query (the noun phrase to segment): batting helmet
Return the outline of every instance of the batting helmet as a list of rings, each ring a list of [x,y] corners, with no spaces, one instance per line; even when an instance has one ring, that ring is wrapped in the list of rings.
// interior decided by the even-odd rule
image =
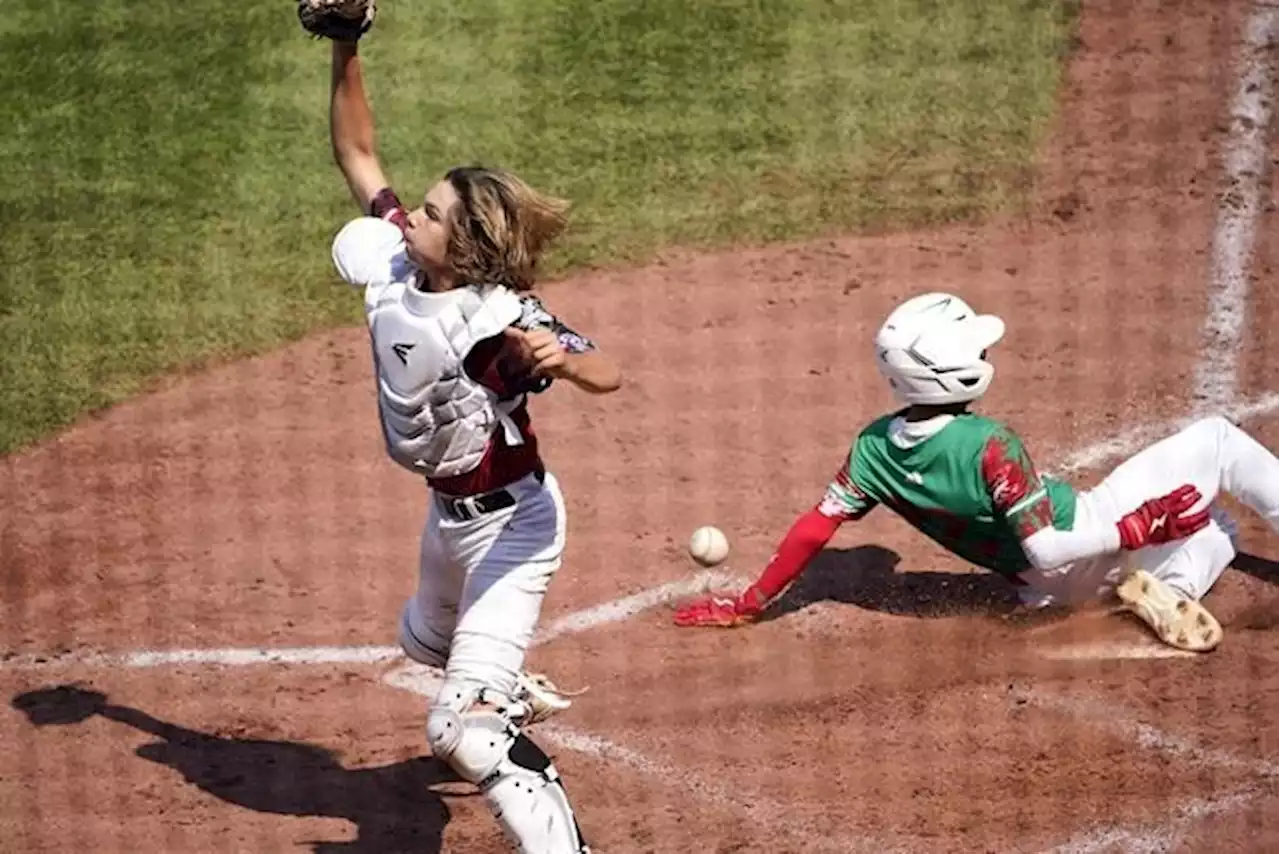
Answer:
[[[995,369],[985,358],[985,350],[1003,337],[1006,324],[995,315],[979,315],[961,298],[947,293],[930,293],[909,299],[890,314],[876,335],[875,348],[877,367],[901,401],[911,404],[939,405],[971,401],[983,396],[992,381]]]

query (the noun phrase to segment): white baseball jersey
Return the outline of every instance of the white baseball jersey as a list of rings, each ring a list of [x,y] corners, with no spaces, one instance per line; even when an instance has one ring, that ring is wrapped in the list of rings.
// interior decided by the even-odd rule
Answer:
[[[525,398],[500,400],[495,392],[466,374],[464,359],[477,342],[502,334],[504,329],[522,317],[521,297],[503,286],[470,286],[443,292],[425,292],[413,286],[418,273],[407,257],[402,233],[395,224],[369,215],[351,221],[337,234],[332,247],[333,262],[342,278],[354,287],[362,287],[377,379],[379,413],[388,453],[398,464],[428,478],[449,478],[468,472],[480,463],[493,432],[500,426],[505,427],[507,444],[518,444],[522,437],[509,416]]]

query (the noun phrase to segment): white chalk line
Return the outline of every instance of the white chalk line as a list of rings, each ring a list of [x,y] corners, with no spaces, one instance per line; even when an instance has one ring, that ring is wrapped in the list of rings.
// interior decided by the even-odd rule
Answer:
[[[1275,778],[1280,770],[1271,762],[1242,757],[1229,751],[1203,747],[1190,740],[1137,720],[1124,708],[1090,699],[1038,691],[1026,698],[1034,705],[1063,713],[1075,720],[1085,722],[1132,741],[1139,747],[1159,753],[1184,765],[1238,769],[1266,778]],[[1173,848],[1187,828],[1204,818],[1244,808],[1266,788],[1256,782],[1218,796],[1186,800],[1175,807],[1169,816],[1159,822],[1141,823],[1119,823],[1096,828],[1074,837],[1063,844],[1045,850],[1040,854],[1091,854],[1119,849],[1129,854],[1161,854]]]
[[[1164,854],[1175,847],[1186,830],[1200,820],[1243,808],[1264,791],[1264,787],[1256,784],[1214,797],[1202,799],[1198,798],[1185,801],[1173,809],[1169,817],[1162,821],[1143,824],[1118,824],[1099,827],[1074,837],[1057,846],[1043,850],[1040,854],[1097,854],[1119,850],[1127,854]]]
[[[1115,459],[1128,456],[1210,414],[1219,414],[1234,422],[1242,422],[1280,409],[1280,395],[1268,394],[1255,399],[1230,405],[1206,408],[1200,405],[1192,415],[1166,422],[1142,425],[1126,430],[1113,437],[1092,443],[1070,454],[1055,467],[1053,474],[1067,475],[1089,470]]]
[[[1154,640],[1149,642],[1105,641],[1085,642],[1041,649],[1039,653],[1043,657],[1051,660],[1070,661],[1127,660],[1150,660],[1174,658],[1199,658],[1200,653],[1178,649]]]
[[[553,722],[536,723],[529,734],[537,740],[550,742],[562,748],[605,762],[622,766],[641,775],[661,781],[663,789],[680,791],[701,801],[751,821],[754,825],[783,831],[801,844],[804,851],[828,851],[840,854],[853,854],[860,851],[889,853],[893,850],[879,840],[863,837],[834,837],[815,831],[802,822],[788,819],[789,809],[761,796],[741,791],[735,792],[711,782],[687,769],[673,767],[611,740]],[[383,680],[386,684],[429,698],[436,696],[443,678],[438,670],[410,662],[384,675]]]
[[[1023,696],[1032,705],[1058,712],[1074,719],[1089,723],[1147,749],[1177,760],[1183,765],[1237,769],[1265,777],[1276,776],[1276,767],[1270,762],[1240,756],[1230,751],[1203,747],[1190,740],[1136,720],[1131,712],[1119,705],[1104,703],[1092,698],[1038,690]]]
[[[398,647],[374,646],[320,646],[288,648],[234,648],[146,650],[115,654],[85,654],[70,652],[46,654],[27,654],[15,656],[0,663],[1,669],[35,669],[74,665],[98,668],[146,669],[169,665],[218,665],[234,667],[274,664],[368,664],[393,660],[403,654]]]
[[[548,642],[563,635],[579,633],[601,625],[620,622],[645,610],[715,587],[745,583],[744,579],[728,571],[714,569],[702,571],[689,578],[673,581],[638,593],[566,615],[548,624],[535,638],[535,644]]]
[[[144,650],[116,654],[62,652],[17,654],[0,660],[0,669],[30,669],[74,664],[91,667],[141,669],[173,665],[219,665],[235,667],[276,664],[311,665],[380,663],[399,659],[403,654],[398,646],[324,646],[281,648],[235,648]],[[560,617],[538,632],[534,644],[545,643],[564,635],[583,632],[602,625],[619,622],[645,610],[713,587],[745,583],[743,577],[723,569],[711,569]],[[1109,439],[1094,442],[1070,454],[1051,471],[1063,476],[1093,468],[1114,459],[1127,456],[1193,422],[1198,415],[1177,420],[1138,426]],[[1234,421],[1244,421],[1280,409],[1280,395],[1269,394],[1254,400],[1220,408],[1219,413]],[[1142,647],[1132,647],[1126,655],[1120,648],[1103,650],[1104,657],[1159,658]],[[1072,657],[1089,657],[1087,652],[1073,653],[1065,647],[1054,654]]]
[[[1198,414],[1220,414],[1237,421],[1274,411],[1278,405],[1275,394],[1247,404],[1238,404],[1238,358],[1247,313],[1250,266],[1269,142],[1268,133],[1275,87],[1270,65],[1275,54],[1277,6],[1257,6],[1248,18],[1240,49],[1241,77],[1230,108],[1231,124],[1225,144],[1224,189],[1220,198],[1212,241],[1209,299],[1203,330],[1203,349],[1195,370],[1192,389]],[[1244,807],[1257,792],[1257,786],[1215,797],[1184,802],[1164,821],[1150,824],[1118,824],[1090,831],[1050,850],[1045,854],[1090,854],[1120,848],[1127,852],[1164,852],[1175,846],[1185,828],[1206,817]],[[1078,699],[1040,694],[1037,701],[1132,738],[1139,744],[1182,760],[1247,769],[1273,777],[1274,766],[1199,747],[1186,740],[1133,720],[1121,711]],[[1116,457],[1125,456],[1162,437],[1151,430],[1139,428],[1070,455],[1061,468],[1066,474],[1088,469]]]
[[[1276,53],[1277,8],[1274,2],[1256,6],[1246,23],[1239,52],[1242,73],[1230,107],[1230,123],[1224,144],[1224,180],[1212,239],[1209,302],[1203,331],[1204,343],[1202,358],[1196,368],[1193,391],[1198,399],[1212,406],[1235,400],[1237,392],[1238,354],[1248,312],[1249,276],[1269,147],[1268,132],[1274,105],[1276,82],[1271,69]]]
[[[0,662],[0,669],[28,669],[75,665],[102,668],[142,669],[173,665],[217,665],[233,667],[281,664],[302,665],[373,664],[397,660],[404,656],[399,646],[316,646],[272,649],[262,648],[235,648],[144,650],[116,654],[67,652],[16,655]],[[624,620],[647,609],[717,586],[741,583],[743,579],[727,570],[713,569],[699,572],[690,577],[673,581],[615,600],[570,613],[552,621],[534,637],[534,645],[546,643],[558,637],[587,631],[596,627]]]
[[[0,661],[0,669],[11,668],[25,669],[75,664],[83,666],[133,669],[175,665],[218,665],[235,667],[276,664],[306,665],[369,664],[398,660],[403,654],[398,646],[317,646],[285,648],[234,648],[145,650],[116,654],[41,653],[21,654]],[[545,643],[560,636],[583,632],[602,625],[623,621],[647,609],[721,585],[745,584],[745,579],[724,569],[710,569],[558,618],[539,631],[533,644]],[[1138,426],[1111,438],[1095,442],[1070,454],[1051,471],[1063,476],[1088,469],[1131,454],[1193,422],[1197,415],[1171,421]],[[1233,421],[1243,421],[1280,409],[1280,395],[1270,394],[1257,399],[1222,408],[1218,412]],[[1162,657],[1146,647],[1117,647],[1098,650],[1104,658],[1143,658]],[[1057,657],[1089,658],[1089,651],[1064,647],[1052,652]]]
[[[1277,6],[1257,6],[1247,21],[1241,49],[1242,74],[1231,108],[1232,123],[1225,145],[1224,181],[1212,242],[1209,302],[1203,330],[1204,344],[1192,384],[1198,414],[1221,414],[1237,422],[1276,410],[1276,394],[1245,404],[1237,404],[1239,350],[1247,312],[1250,266],[1269,141],[1267,137],[1275,88],[1270,62],[1275,53]],[[1048,850],[1044,854],[1093,854],[1118,848],[1126,852],[1166,852],[1178,842],[1185,829],[1206,817],[1244,808],[1262,789],[1255,784],[1217,797],[1185,801],[1161,822],[1144,824],[1123,823],[1094,829]],[[1188,763],[1244,769],[1270,777],[1277,773],[1274,765],[1207,748],[1135,720],[1124,711],[1088,700],[1038,693],[1033,701],[1129,738],[1141,746]],[[1063,473],[1074,473],[1129,454],[1162,437],[1169,429],[1139,428],[1077,451],[1060,466]],[[1051,657],[1068,655],[1154,657],[1157,647],[1146,645],[1117,649],[1115,644],[1103,648],[1096,645],[1054,650]]]
[[[1213,239],[1210,297],[1204,332],[1206,345],[1195,375],[1194,394],[1204,408],[1220,407],[1236,398],[1236,365],[1248,294],[1248,270],[1256,228],[1273,88],[1263,50],[1273,46],[1277,8],[1268,5],[1251,16],[1245,38],[1245,71],[1231,108],[1233,126],[1226,145],[1225,173],[1230,189],[1220,211]],[[397,660],[402,654],[397,646],[336,646],[275,649],[245,648],[158,651],[146,650],[120,654],[19,656],[0,662],[0,667],[26,667],[65,664],[138,668],[188,664],[214,664],[237,667],[264,664],[366,664]],[[804,826],[778,822],[783,810],[760,799],[744,800],[715,785],[650,760],[641,754],[598,737],[545,723],[539,733],[566,748],[620,764],[679,787],[761,823],[784,828],[806,842],[806,850],[856,850],[848,843],[816,835]],[[1243,806],[1257,791],[1247,790],[1208,800],[1189,801],[1176,809],[1172,818],[1153,827],[1121,826],[1100,829],[1049,850],[1056,854],[1088,854],[1121,845],[1128,851],[1164,851],[1176,841],[1178,829],[1201,818]],[[728,578],[695,576],[569,615],[547,626],[535,643],[626,619],[648,608]],[[1114,710],[1089,709],[1076,700],[1040,697],[1038,703],[1063,709],[1076,717],[1125,729],[1140,745],[1184,758],[1235,767],[1244,760],[1216,751],[1209,751],[1149,726],[1114,716]],[[1064,473],[1076,472],[1136,451],[1181,424],[1137,428],[1074,453],[1059,468]],[[1161,657],[1165,646],[1086,648],[1058,650],[1057,655]],[[387,684],[432,696],[439,677],[429,673],[431,684],[402,668],[385,676]],[[1225,410],[1223,414],[1237,421],[1277,409],[1276,395]]]

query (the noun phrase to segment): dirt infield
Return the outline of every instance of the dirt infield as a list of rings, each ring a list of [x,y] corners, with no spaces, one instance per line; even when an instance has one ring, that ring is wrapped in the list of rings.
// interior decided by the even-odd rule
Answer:
[[[424,697],[384,683],[404,670],[396,660],[334,662],[354,648],[393,645],[400,606],[413,587],[425,492],[382,455],[362,329],[323,334],[274,355],[179,379],[1,464],[3,609],[0,613],[0,738],[13,748],[0,762],[0,834],[6,851],[500,852],[506,849],[478,798],[424,755]],[[975,575],[882,510],[844,531],[764,624],[732,632],[674,630],[667,606],[589,612],[531,652],[530,665],[591,692],[536,734],[553,752],[591,842],[603,852],[1277,851],[1277,541],[1242,514],[1242,557],[1207,600],[1228,628],[1224,646],[1207,657],[1137,657],[1162,652],[1132,620],[1095,613],[1035,622],[1008,617],[1009,592],[989,576]],[[860,424],[892,404],[867,358],[869,335],[895,301],[926,288],[948,288],[1010,321],[985,409],[1027,434],[1040,464],[1089,483],[1113,463],[1102,443],[1159,434],[1201,406],[1190,392],[1205,370],[1204,326],[1229,114],[1249,2],[1087,3],[1035,210],[1017,221],[933,232],[841,239],[706,255],[673,253],[652,268],[606,272],[548,286],[547,301],[620,357],[630,383],[622,394],[597,400],[562,389],[533,404],[534,419],[570,506],[569,550],[544,622],[692,575],[682,544],[697,524],[719,524],[734,544],[727,571],[753,577],[795,514],[814,503]],[[1277,392],[1276,131],[1273,123],[1241,345],[1230,353],[1234,406],[1250,432],[1276,451],[1276,409],[1252,403]],[[91,659],[146,650],[315,648],[283,663]]]

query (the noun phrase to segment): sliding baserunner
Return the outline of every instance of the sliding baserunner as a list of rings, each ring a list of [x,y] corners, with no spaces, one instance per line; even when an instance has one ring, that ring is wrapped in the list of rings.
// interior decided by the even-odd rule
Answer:
[[[1113,592],[1166,643],[1187,650],[1208,651],[1224,636],[1219,623],[1200,602],[1235,556],[1234,524],[1214,502],[1221,491],[1230,494],[1277,528],[1280,497],[1280,459],[1223,417],[1207,417],[1136,454],[1089,491],[1078,492],[1065,481],[1038,474],[1020,437],[1007,425],[969,411],[987,390],[995,373],[986,352],[1004,336],[1005,324],[998,316],[976,314],[961,298],[934,292],[910,299],[893,311],[875,337],[877,367],[905,407],[870,423],[857,437],[848,456],[818,504],[795,521],[759,579],[735,596],[708,595],[677,610],[675,621],[679,626],[736,626],[756,619],[799,575],[843,523],[860,519],[881,503],[955,555],[1010,579],[1027,606],[1078,605]]]

